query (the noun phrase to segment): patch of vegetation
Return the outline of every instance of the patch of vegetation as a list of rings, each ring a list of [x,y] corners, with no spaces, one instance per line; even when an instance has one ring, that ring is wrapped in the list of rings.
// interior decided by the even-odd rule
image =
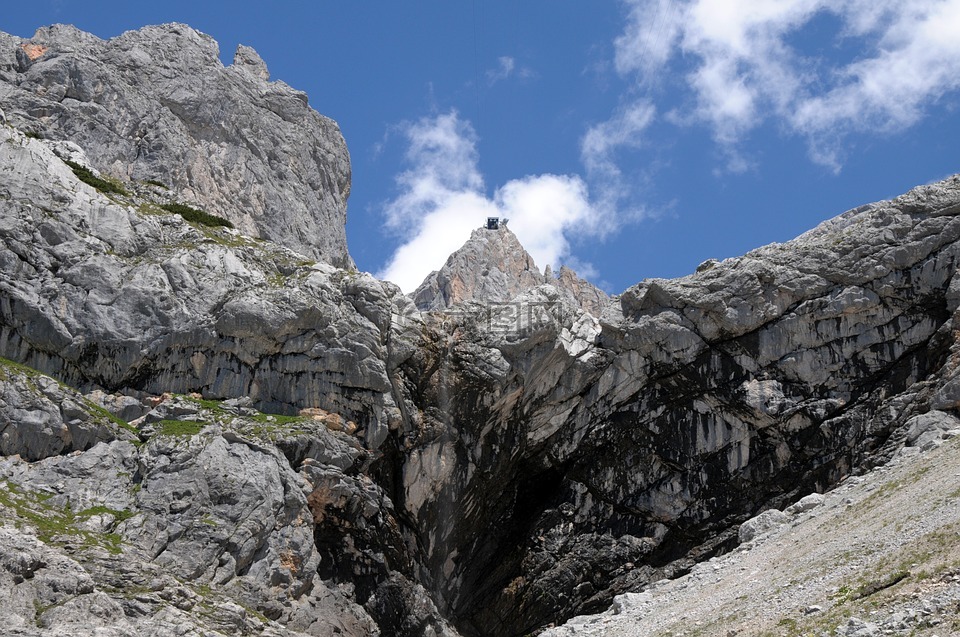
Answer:
[[[88,168],[70,160],[63,160],[65,164],[69,166],[79,180],[93,187],[101,193],[110,194],[112,193],[126,196],[130,194],[118,183],[98,177],[91,172]]]
[[[145,202],[138,205],[138,210],[141,214],[150,215],[154,215],[167,214],[165,210],[162,209],[156,204],[148,202]]]
[[[179,394],[178,395],[187,400],[198,405],[203,408],[214,412],[219,415],[227,412],[225,412],[222,406],[222,401],[218,400],[198,398],[193,396]]]
[[[205,226],[212,227],[219,227],[234,228],[233,224],[226,219],[191,207],[187,205],[178,203],[159,204],[159,208],[168,212],[178,214],[186,220],[190,222],[198,223]]]
[[[17,371],[32,378],[34,378],[47,375],[40,371],[25,364],[8,359],[0,357],[0,367],[6,367]],[[54,379],[61,387],[68,387],[61,382]]]
[[[82,510],[76,514],[76,518],[81,520],[88,519],[96,515],[111,515],[119,523],[131,518],[136,514],[128,510],[120,510],[112,509],[105,506],[99,505]]]
[[[38,132],[34,130],[26,130],[22,132],[27,138],[40,140],[44,137]]]
[[[797,630],[797,621],[792,618],[782,618],[777,625],[793,631]]]
[[[107,421],[120,428],[138,435],[138,430],[127,422],[104,408],[94,403],[88,399],[82,398],[84,405],[90,410],[93,415],[98,416],[101,422]]]
[[[158,423],[159,427],[159,434],[169,436],[193,436],[199,434],[205,425],[205,422],[185,420],[162,420]]]
[[[152,179],[147,179],[143,183],[150,185],[156,186],[165,189],[169,189],[169,187],[164,183],[160,181]]]
[[[34,378],[42,374],[39,371],[27,366],[5,358],[0,357],[0,380],[9,380],[8,369],[21,373],[31,378]]]
[[[130,511],[119,511],[103,506],[95,506],[75,514],[68,504],[62,508],[49,504],[53,494],[46,494],[23,491],[14,482],[4,481],[5,488],[0,487],[0,505],[14,512],[19,520],[28,523],[36,529],[38,539],[49,544],[75,544],[79,541],[82,548],[98,546],[114,554],[119,554],[122,549],[122,541],[120,536],[114,532],[101,533],[80,529],[77,525],[96,515],[109,513],[114,516],[116,524],[135,515]]]
[[[268,414],[259,412],[252,418],[257,422],[261,424],[280,426],[284,426],[296,423],[302,423],[305,419],[300,416],[291,416],[275,414]]]
[[[851,595],[850,599],[855,600],[863,599],[883,590],[893,586],[910,576],[910,572],[906,570],[901,570],[890,574],[880,579],[869,582],[862,586]]]

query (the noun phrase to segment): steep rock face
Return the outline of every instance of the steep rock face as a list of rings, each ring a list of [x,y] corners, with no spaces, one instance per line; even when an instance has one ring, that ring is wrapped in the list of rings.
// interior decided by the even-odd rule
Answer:
[[[69,441],[56,418],[75,418],[66,401],[48,418],[24,417],[20,406],[33,400],[29,384],[13,383],[0,410],[8,453],[39,462],[30,466],[12,464],[6,478],[18,490],[58,494],[54,510],[101,507],[137,513],[120,528],[112,517],[97,533],[118,534],[136,550],[123,552],[129,567],[114,581],[105,575],[113,567],[98,561],[79,560],[97,584],[124,590],[147,586],[158,569],[175,579],[158,583],[156,605],[165,606],[165,596],[213,595],[239,607],[201,628],[215,630],[250,630],[242,611],[245,606],[299,634],[455,635],[417,581],[406,536],[388,495],[369,476],[392,471],[359,442],[376,451],[403,422],[387,371],[392,358],[410,356],[406,327],[391,320],[411,313],[412,303],[394,287],[355,272],[339,270],[231,230],[206,228],[162,212],[136,194],[109,198],[80,181],[44,142],[0,128],[0,232],[5,248],[0,254],[0,351],[82,388],[128,389],[134,393],[201,392],[208,398],[243,397],[248,405],[289,412],[310,406],[326,423],[292,432],[273,430],[271,416],[260,426],[176,401],[162,403],[137,422],[145,445],[108,453],[101,444],[74,458],[43,458],[118,437],[116,433]],[[167,618],[151,600],[124,613],[162,622],[197,624],[196,602],[185,601],[187,617]],[[107,396],[99,389],[90,395],[107,407],[137,411],[127,400]],[[13,502],[4,514],[24,524],[32,521],[29,511]],[[51,485],[33,477],[44,471],[77,479]],[[330,438],[327,427],[351,433],[356,437]],[[59,385],[31,371],[38,387]],[[122,623],[104,626],[118,634],[130,634]],[[89,498],[91,490],[120,499]]]
[[[432,272],[411,295],[417,307],[425,311],[448,309],[468,301],[505,303],[537,286],[547,284],[553,285],[589,313],[599,316],[609,299],[606,294],[588,282],[578,277],[574,271],[563,266],[557,278],[552,277],[549,266],[543,275],[530,256],[513,233],[505,225],[496,230],[481,228],[474,230],[469,240],[448,258],[441,270]]]
[[[610,297],[603,291],[584,279],[578,276],[576,272],[563,264],[557,274],[556,283],[551,278],[550,271],[544,272],[548,283],[555,285],[560,289],[566,291],[583,310],[597,317],[601,316],[605,307],[610,303]]]
[[[122,205],[79,181],[43,142],[0,128],[0,194],[5,208],[0,221],[2,288],[0,353],[51,374],[76,387],[134,388],[155,393],[200,391],[212,397],[250,396],[263,407],[276,410],[318,406],[346,415],[373,437],[382,437],[399,414],[392,402],[385,361],[392,302],[410,305],[395,287],[307,260],[302,255],[228,231],[194,226],[149,204]]]
[[[180,200],[229,219],[247,234],[268,239],[339,267],[352,265],[345,241],[346,204],[350,188],[350,161],[337,124],[308,107],[306,95],[280,82],[269,82],[267,67],[252,48],[240,46],[231,66],[222,66],[216,41],[182,24],[170,24],[131,31],[105,41],[66,25],[42,28],[28,41],[0,33],[0,106],[11,123],[46,138],[79,142],[98,169],[124,179],[157,181],[172,189]]]
[[[504,331],[480,312],[446,328],[449,335],[416,385],[425,389],[416,402],[436,404],[437,430],[423,439],[405,467],[406,503],[418,522],[448,520],[442,527],[432,526],[425,558],[452,614],[467,634],[518,634],[555,619],[557,610],[601,608],[614,592],[684,571],[692,563],[736,541],[732,529],[747,513],[832,484],[861,464],[869,451],[881,447],[912,416],[930,408],[956,372],[948,356],[957,297],[955,276],[960,232],[960,179],[954,178],[893,200],[856,209],[787,244],[768,246],[679,280],[647,280],[622,294],[618,311],[608,310],[597,324],[566,306],[519,330]],[[551,299],[535,292],[518,300],[535,306]]]

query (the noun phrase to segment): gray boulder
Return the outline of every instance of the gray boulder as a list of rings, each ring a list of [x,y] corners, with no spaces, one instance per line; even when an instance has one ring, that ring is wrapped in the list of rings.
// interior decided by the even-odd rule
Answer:
[[[788,522],[790,518],[786,513],[775,509],[770,509],[742,523],[739,528],[738,533],[738,538],[741,543],[749,542],[763,535],[779,528]]]
[[[924,448],[928,448],[938,445],[948,432],[955,432],[960,431],[960,420],[951,414],[940,411],[933,410],[927,413],[915,416],[906,422],[906,445]]]
[[[801,514],[811,511],[824,504],[825,500],[825,495],[818,493],[813,493],[804,497],[784,510],[785,514],[794,515]]]

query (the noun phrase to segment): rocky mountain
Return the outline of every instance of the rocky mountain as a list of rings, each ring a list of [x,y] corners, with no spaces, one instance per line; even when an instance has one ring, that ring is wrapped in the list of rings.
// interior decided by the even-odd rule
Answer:
[[[75,106],[102,128],[97,102],[40,107],[43,96],[20,87],[37,68],[70,58],[49,53],[139,42],[128,63],[163,68],[169,37],[214,47],[206,37],[176,25],[153,27],[103,43],[68,27],[51,28],[33,42],[5,39],[16,48],[3,73],[22,82],[2,89],[7,122],[0,127],[0,243],[0,371],[0,594],[11,601],[0,614],[14,634],[517,635],[609,606],[615,596],[689,573],[697,564],[736,548],[740,524],[767,509],[781,509],[895,456],[925,414],[955,414],[960,402],[960,352],[955,323],[960,299],[960,176],[918,188],[900,197],[849,211],[794,240],[703,266],[687,278],[641,281],[591,314],[572,298],[570,285],[540,274],[507,232],[479,231],[431,290],[441,309],[457,294],[453,311],[422,311],[396,287],[243,230],[223,227],[201,181],[151,185],[135,153],[114,155],[72,127],[66,109]],[[270,91],[252,64],[235,64],[212,75]],[[335,165],[318,183],[320,199],[344,195]],[[170,130],[171,145],[188,149],[198,137],[187,125]],[[525,273],[531,276],[502,304],[487,296]],[[315,186],[290,172],[283,188],[309,190]],[[317,148],[343,145],[332,123]],[[250,135],[247,148],[254,156],[274,143]],[[231,155],[209,152],[204,159],[213,170]],[[243,113],[231,111],[222,124],[231,131]],[[206,216],[170,203],[206,205]],[[38,121],[63,122],[37,131]]]
[[[230,220],[247,235],[267,239],[339,267],[351,267],[345,236],[346,203],[350,190],[350,158],[337,124],[308,107],[306,95],[279,81],[270,82],[267,66],[252,48],[239,46],[230,66],[222,65],[215,40],[182,24],[166,24],[128,32],[106,41],[63,24],[39,29],[30,40],[0,33],[0,105],[13,125],[30,134],[54,140],[68,140],[82,146],[92,166],[122,180],[149,181],[185,202]]]
[[[504,224],[495,229],[479,228],[474,230],[469,240],[450,256],[442,268],[429,274],[411,296],[419,309],[425,311],[448,309],[468,301],[506,303],[540,285],[552,285],[577,305],[594,316],[599,316],[610,299],[605,293],[577,275],[569,268],[563,265],[557,277],[553,277],[549,264],[542,274],[532,258],[509,228]]]
[[[782,511],[772,508],[742,524],[739,531],[740,546],[734,551],[702,563],[680,578],[656,582],[644,591],[618,596],[607,613],[573,618],[562,626],[542,632],[542,637],[638,637],[652,635],[815,635],[824,637],[941,636],[960,634],[960,514],[960,419],[936,410],[912,418],[905,445],[891,462],[859,476],[851,476],[826,494],[812,493]]]

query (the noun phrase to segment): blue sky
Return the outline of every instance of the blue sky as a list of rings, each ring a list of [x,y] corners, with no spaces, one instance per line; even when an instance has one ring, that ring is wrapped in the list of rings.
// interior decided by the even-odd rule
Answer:
[[[577,0],[366,2],[178,2],[150,3],[38,0],[6,10],[0,29],[27,38],[39,26],[65,21],[105,38],[142,25],[182,21],[217,38],[226,64],[240,42],[254,47],[267,62],[272,76],[308,93],[312,107],[339,122],[352,154],[353,182],[347,230],[350,249],[360,268],[395,280],[408,292],[491,214],[503,214],[540,265],[566,263],[613,293],[646,278],[685,276],[705,259],[735,256],[769,242],[784,241],[849,208],[888,197],[959,171],[960,0],[627,0],[589,3]]]

